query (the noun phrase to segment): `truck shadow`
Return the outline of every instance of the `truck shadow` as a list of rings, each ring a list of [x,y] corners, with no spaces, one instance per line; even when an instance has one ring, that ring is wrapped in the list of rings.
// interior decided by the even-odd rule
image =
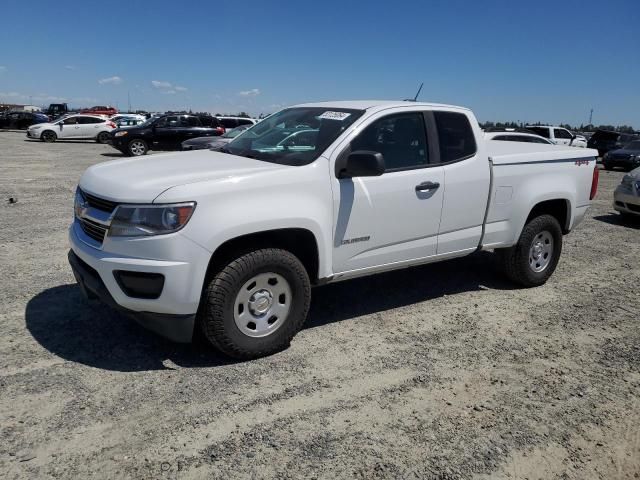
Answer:
[[[62,285],[41,292],[28,302],[25,313],[26,326],[36,341],[52,353],[67,360],[106,370],[125,372],[170,369],[176,366],[184,368],[208,368],[234,364],[234,361],[218,353],[201,341],[190,344],[177,344],[166,340],[140,327],[132,320],[101,304],[87,301],[76,285]],[[329,324],[425,301],[443,296],[483,289],[510,289],[515,288],[494,269],[492,254],[482,253],[461,259],[430,265],[412,268],[334,284],[314,289],[311,309],[305,328],[314,328]]]
[[[612,214],[602,215],[593,217],[595,220],[612,225],[628,228],[635,229],[640,229],[640,217],[637,219],[633,218],[629,219],[623,219],[621,215],[617,213]]]
[[[332,284],[314,290],[310,312],[305,328],[313,328],[332,323],[414,304],[449,295],[480,290],[511,290],[518,287],[508,281],[498,269],[493,253],[481,252],[463,258],[395,271]]]

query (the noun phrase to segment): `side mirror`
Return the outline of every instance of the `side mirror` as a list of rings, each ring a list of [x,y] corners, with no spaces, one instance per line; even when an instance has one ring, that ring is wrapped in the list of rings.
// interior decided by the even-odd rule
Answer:
[[[383,174],[385,170],[385,162],[382,154],[378,152],[361,150],[350,153],[337,173],[337,178],[347,178],[373,176],[379,176]]]

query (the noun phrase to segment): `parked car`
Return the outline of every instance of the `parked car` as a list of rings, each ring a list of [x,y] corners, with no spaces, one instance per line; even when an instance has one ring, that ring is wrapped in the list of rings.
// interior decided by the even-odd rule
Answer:
[[[577,135],[566,129],[561,127],[549,126],[533,126],[529,125],[525,128],[536,134],[548,139],[555,144],[586,148],[587,146],[587,141],[585,137],[581,135]]]
[[[601,158],[609,151],[619,149],[634,140],[640,139],[640,135],[629,134],[625,134],[617,132],[604,130],[596,130],[590,138],[588,142],[588,148],[597,149]]]
[[[558,265],[564,237],[583,220],[597,189],[596,151],[529,143],[486,141],[472,112],[466,108],[414,102],[353,101],[306,104],[282,110],[235,138],[220,152],[204,151],[161,155],[132,162],[114,161],[92,166],[81,177],[75,199],[75,218],[69,230],[71,266],[83,292],[138,318],[145,326],[177,341],[190,342],[196,326],[214,346],[230,356],[245,359],[268,355],[286,347],[305,322],[311,299],[311,286],[468,255],[481,250],[496,250],[510,279],[526,288],[544,284]],[[278,147],[283,139],[282,130],[315,129],[315,135],[304,132],[294,149]]]
[[[607,151],[602,160],[602,164],[606,170],[611,170],[617,167],[621,167],[627,170],[631,170],[637,167],[640,167],[640,139],[632,141],[619,149]]]
[[[545,144],[553,144],[553,142],[530,131],[525,129],[512,129],[508,128],[504,129],[498,129],[492,128],[485,131],[485,139],[499,141],[510,141]]]
[[[187,140],[182,143],[181,148],[183,151],[204,149],[214,149],[221,148],[244,131],[251,127],[251,125],[245,125],[226,131],[222,136],[213,137],[209,136],[205,137],[198,137]]]
[[[620,185],[616,189],[614,193],[614,201],[613,208],[617,211],[626,219],[633,219],[640,220],[640,166],[627,174],[623,178]]]
[[[28,128],[27,133],[27,137],[34,139],[39,139],[45,142],[54,142],[59,139],[61,140],[74,139],[93,139],[100,143],[108,143],[110,136],[110,132],[116,128],[115,124],[107,118],[93,115],[74,114],[65,117],[53,122],[34,125]]]
[[[147,121],[147,119],[144,115],[132,114],[118,114],[111,117],[110,120],[114,122],[118,128],[125,128],[134,126],[139,125]]]
[[[8,112],[0,116],[0,128],[15,129],[25,129],[32,125],[48,122],[49,120],[48,116],[44,114],[25,111],[14,111],[12,112]]]
[[[113,147],[130,156],[137,156],[146,154],[148,150],[180,150],[182,142],[190,138],[209,136],[218,136],[224,134],[224,129],[219,120],[212,116],[202,115],[169,114],[156,118],[152,118],[146,122],[133,127],[119,128],[113,131],[111,135],[111,143]]]
[[[215,117],[220,121],[223,127],[228,130],[244,125],[248,125],[250,126],[254,125],[259,122],[255,119],[243,117],[219,116]]]
[[[109,106],[96,106],[81,110],[79,113],[98,115],[102,115],[111,116],[118,114],[118,110],[116,108]]]

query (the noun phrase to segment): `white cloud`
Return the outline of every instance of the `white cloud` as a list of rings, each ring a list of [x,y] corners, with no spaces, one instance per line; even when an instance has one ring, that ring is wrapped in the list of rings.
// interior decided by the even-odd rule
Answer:
[[[64,68],[68,70],[76,70],[77,67],[73,65],[65,65]]]
[[[172,88],[172,84],[170,82],[164,81],[152,80],[151,82],[152,86],[158,89],[170,89]]]
[[[255,88],[253,89],[252,89],[244,91],[240,91],[239,94],[241,96],[247,96],[251,97],[260,95],[261,93],[261,91],[259,89]]]
[[[177,91],[184,92],[188,90],[186,87],[180,86],[175,86],[175,90]]]
[[[167,90],[162,91],[163,94],[168,94],[170,95],[178,93],[175,91],[177,90],[171,89]]]
[[[38,103],[43,102],[49,102],[58,103],[67,101],[67,98],[63,97],[55,96],[44,93],[39,93],[35,95],[30,95],[18,92],[13,91],[9,92],[0,92],[0,101],[4,101],[6,99],[10,99],[11,101],[27,103],[28,102]]]
[[[117,76],[113,76],[111,77],[105,78],[98,80],[99,85],[107,84],[120,85],[123,81],[122,77]]]

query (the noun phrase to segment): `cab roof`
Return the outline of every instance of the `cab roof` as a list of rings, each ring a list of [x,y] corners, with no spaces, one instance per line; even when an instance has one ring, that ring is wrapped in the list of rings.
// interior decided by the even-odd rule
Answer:
[[[378,100],[355,100],[353,101],[333,101],[310,103],[295,105],[295,107],[309,107],[332,108],[338,108],[362,110],[414,106],[421,106],[431,108],[444,108],[471,111],[467,108],[451,105],[424,102],[402,101]]]

